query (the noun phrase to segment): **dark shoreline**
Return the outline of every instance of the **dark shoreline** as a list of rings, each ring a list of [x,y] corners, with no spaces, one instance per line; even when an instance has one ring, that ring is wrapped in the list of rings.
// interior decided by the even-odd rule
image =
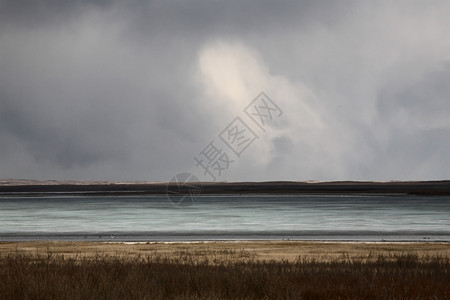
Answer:
[[[148,195],[161,195],[169,193],[176,194],[203,194],[207,195],[222,194],[304,194],[335,194],[339,195],[350,194],[358,195],[362,194],[421,195],[437,196],[450,195],[450,180],[437,181],[374,182],[358,181],[312,182],[277,181],[267,182],[226,182],[210,183],[206,182],[190,183],[179,185],[172,183],[161,182],[157,183],[91,183],[87,182],[73,183],[56,182],[51,184],[42,183],[8,184],[0,184],[0,196],[18,196],[43,197],[51,195],[86,196],[86,195],[95,196]]]

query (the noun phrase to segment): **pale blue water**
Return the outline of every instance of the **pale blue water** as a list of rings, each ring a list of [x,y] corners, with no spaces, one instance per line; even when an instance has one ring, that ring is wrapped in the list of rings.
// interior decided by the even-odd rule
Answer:
[[[450,241],[450,197],[386,196],[296,196],[277,195],[268,196],[248,195],[244,196],[201,196],[192,207],[177,208],[164,196],[136,197],[82,197],[0,198],[0,240],[36,240],[49,239],[74,240],[131,241],[219,240],[282,239],[325,240],[411,240]]]

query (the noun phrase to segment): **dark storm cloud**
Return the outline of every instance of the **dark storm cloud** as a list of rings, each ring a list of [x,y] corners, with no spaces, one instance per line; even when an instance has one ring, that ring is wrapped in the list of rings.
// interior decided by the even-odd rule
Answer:
[[[111,135],[111,131],[114,127],[114,121],[105,116],[100,120],[97,119],[97,115],[92,116],[86,115],[78,115],[79,120],[74,120],[65,116],[51,116],[65,113],[62,111],[58,111],[48,112],[52,108],[33,107],[33,103],[25,104],[20,104],[21,100],[12,98],[6,98],[9,102],[3,101],[0,113],[0,123],[2,128],[21,140],[29,153],[31,153],[36,160],[52,161],[63,167],[70,167],[74,164],[87,165],[102,159],[111,157],[119,158],[123,151],[121,151],[121,146],[116,144]],[[27,110],[21,109],[19,105],[30,106]],[[120,137],[120,132],[115,132],[116,137],[124,139],[124,136]]]
[[[15,24],[21,23],[30,25],[55,21],[63,21],[68,17],[86,10],[104,10],[115,6],[124,12],[132,13],[134,18],[133,22],[150,30],[153,24],[161,27],[157,29],[170,31],[178,29],[182,31],[192,30],[199,34],[206,31],[215,31],[221,27],[243,31],[250,29],[264,30],[273,26],[277,27],[286,25],[290,23],[303,23],[308,26],[314,25],[307,22],[312,20],[332,24],[335,19],[345,17],[345,12],[351,10],[348,5],[338,4],[334,1],[286,1],[240,1],[236,0],[228,1],[206,1],[202,0],[186,1],[149,1],[133,0],[123,3],[119,1],[103,0],[79,0],[69,1],[47,0],[28,1],[24,0],[3,0],[0,2],[2,22],[11,22]],[[351,0],[346,3],[351,4]]]
[[[343,5],[339,5],[333,1],[326,2],[308,1],[243,1],[233,0],[231,1],[150,1],[144,4],[140,2],[134,2],[127,7],[138,11],[135,24],[146,30],[151,30],[155,28],[165,33],[178,34],[182,35],[188,32],[194,35],[202,35],[209,34],[230,36],[236,34],[240,35],[251,32],[258,32],[268,34],[281,30],[289,30],[289,26],[296,25],[313,26],[318,23],[330,24],[343,17],[348,9]]]
[[[380,98],[378,105],[380,127],[387,131],[388,137],[382,144],[381,152],[377,154],[379,160],[387,169],[391,166],[400,167],[397,171],[392,167],[390,173],[399,175],[407,170],[412,176],[417,177],[424,173],[429,178],[439,179],[448,176],[445,168],[437,167],[442,164],[447,165],[450,161],[450,139],[446,138],[450,135],[450,64],[445,64],[437,70],[422,75],[420,79],[402,85],[385,87],[380,93]]]
[[[56,0],[38,0],[34,1],[22,0],[0,0],[0,23],[3,26],[11,26],[30,27],[44,25],[51,25],[60,22],[66,22],[69,17],[88,9],[103,9],[109,6],[113,2],[98,0],[95,1],[89,0],[60,1]]]
[[[435,70],[431,71],[424,74],[417,80],[398,86],[387,86],[385,90],[381,88],[378,106],[380,115],[393,121],[401,122],[402,117],[406,118],[412,129],[420,128],[424,129],[444,127],[450,123],[448,119],[450,115],[450,103],[449,99],[450,93],[450,61]]]
[[[260,135],[258,142],[236,163],[227,180],[312,179],[423,179],[449,176],[446,166],[450,161],[445,151],[449,146],[445,138],[449,130],[449,76],[450,44],[447,37],[449,5],[444,1],[433,1],[431,6],[418,1],[399,2],[339,1],[126,1],[24,1],[0,0],[0,177],[31,177],[35,178],[165,180],[193,166],[193,157],[238,114],[263,89],[285,110],[281,124]]]

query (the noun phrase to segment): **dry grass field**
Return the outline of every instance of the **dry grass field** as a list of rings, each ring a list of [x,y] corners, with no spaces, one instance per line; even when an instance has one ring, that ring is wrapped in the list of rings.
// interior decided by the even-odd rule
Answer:
[[[0,243],[0,299],[350,299],[450,299],[450,260],[448,243],[361,243],[279,242],[267,242],[158,243],[140,244],[106,243],[39,242]]]
[[[61,255],[67,258],[101,256],[118,256],[126,258],[131,258],[158,254],[160,257],[170,258],[184,252],[189,252],[191,256],[200,259],[213,255],[221,256],[225,259],[235,259],[239,256],[228,257],[223,253],[237,252],[244,256],[251,257],[257,260],[279,260],[295,261],[299,258],[315,259],[320,261],[346,259],[366,259],[377,255],[410,254],[420,256],[450,256],[450,243],[410,242],[318,242],[296,241],[245,241],[183,242],[129,243],[79,242],[43,241],[39,242],[6,242],[0,243],[0,257],[11,253],[34,254],[48,254]]]

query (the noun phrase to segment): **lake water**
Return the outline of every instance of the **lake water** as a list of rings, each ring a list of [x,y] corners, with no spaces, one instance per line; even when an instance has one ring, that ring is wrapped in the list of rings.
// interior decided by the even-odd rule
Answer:
[[[126,197],[80,197],[58,196],[33,198],[27,197],[0,197],[0,241],[35,240],[52,239],[57,240],[134,241],[183,241],[206,240],[280,240],[285,239],[300,240],[393,241],[450,241],[450,197],[388,196],[334,196],[279,195],[209,196],[204,195],[197,198],[194,205],[187,207],[178,207],[173,205],[166,196]]]

